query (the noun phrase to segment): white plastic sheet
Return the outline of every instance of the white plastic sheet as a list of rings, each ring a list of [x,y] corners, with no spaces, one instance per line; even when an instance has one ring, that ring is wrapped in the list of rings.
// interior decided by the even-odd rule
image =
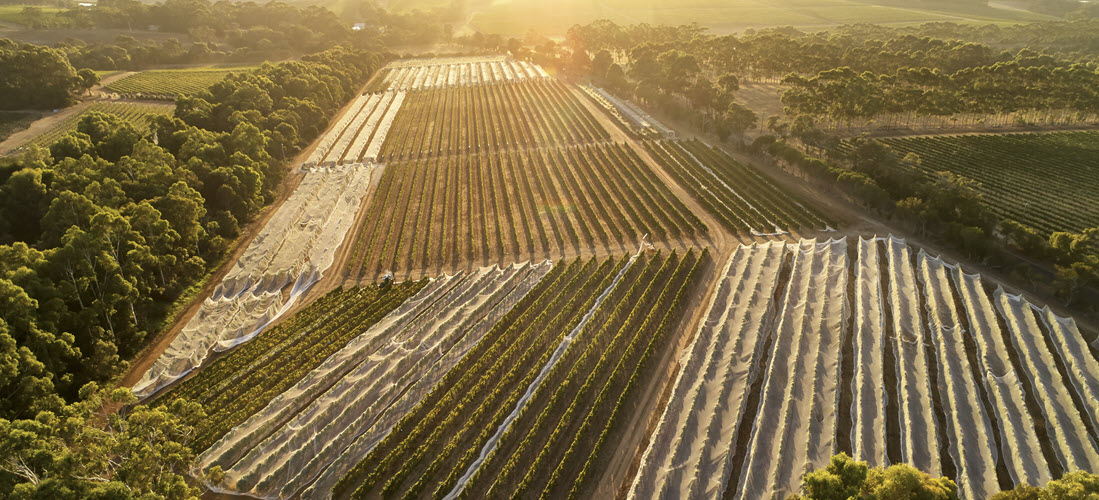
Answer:
[[[925,348],[926,336],[921,325],[919,306],[919,296],[909,248],[903,240],[891,237],[886,242],[890,270],[888,300],[892,311],[894,339],[893,345],[899,387],[895,388],[895,393],[899,393],[901,413],[900,418],[901,460],[935,476],[941,475],[941,462],[938,437],[933,411],[930,380]]]
[[[995,303],[1006,323],[1012,343],[1019,354],[1027,376],[1035,390],[1046,421],[1047,435],[1054,447],[1054,451],[1065,470],[1097,470],[1099,466],[1099,451],[1087,433],[1069,389],[1071,382],[1063,379],[1057,371],[1054,355],[1047,347],[1030,305],[1022,297],[1006,293],[1001,287],[995,291]]]
[[[774,347],[761,395],[761,401],[741,476],[738,499],[784,498],[799,491],[801,473],[806,468],[819,468],[827,464],[835,449],[840,346],[842,336],[847,275],[846,260],[846,239],[823,242],[803,241],[793,257],[793,269],[775,332]]]
[[[922,249],[918,255],[919,277],[923,287],[927,311],[927,329],[935,346],[939,392],[946,417],[945,430],[948,437],[948,450],[957,469],[957,481],[960,496],[969,499],[987,498],[1000,491],[996,474],[996,461],[993,447],[995,443],[987,414],[981,403],[978,383],[972,376],[963,337],[969,334],[964,328],[957,310],[948,271],[940,259],[929,257]]]
[[[982,382],[994,406],[1000,430],[1001,448],[1006,468],[1016,484],[1024,482],[1031,485],[1043,485],[1051,479],[1050,472],[1045,460],[1035,428],[1035,423],[1026,407],[1025,396],[1018,374],[1014,370],[994,308],[982,286],[980,276],[966,274],[958,267],[954,272],[955,281],[970,324],[974,341],[977,347],[978,361],[984,377]]]
[[[320,475],[321,482],[304,497],[313,498],[325,495],[344,472],[352,466],[466,354],[550,269],[550,263],[515,265],[504,268],[483,268],[471,274],[437,280],[398,309],[359,336],[258,413],[232,431],[198,458],[201,468],[219,465],[226,469],[226,480],[219,489],[264,498],[291,498]]]
[[[685,352],[673,391],[630,490],[629,498],[640,499],[673,497],[684,498],[720,498],[731,473],[733,455],[738,446],[737,435],[750,384],[760,376],[757,367],[768,333],[768,318],[785,251],[785,243],[772,243],[740,247],[726,265],[716,294],[694,340]]]

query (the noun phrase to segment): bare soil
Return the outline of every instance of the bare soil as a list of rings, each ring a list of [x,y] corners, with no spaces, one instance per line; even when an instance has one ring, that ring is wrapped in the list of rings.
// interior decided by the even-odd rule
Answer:
[[[7,154],[36,137],[50,130],[59,122],[82,111],[86,107],[90,104],[90,101],[85,101],[72,106],[47,115],[33,122],[28,128],[13,134],[0,143],[0,155]]]

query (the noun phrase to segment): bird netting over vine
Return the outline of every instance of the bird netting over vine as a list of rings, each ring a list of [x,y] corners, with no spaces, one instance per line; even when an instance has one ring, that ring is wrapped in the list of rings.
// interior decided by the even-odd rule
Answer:
[[[438,59],[420,63],[413,61],[392,63],[383,83],[388,90],[423,90],[451,86],[502,83],[550,77],[540,66],[526,61],[519,61],[502,57],[472,57],[470,58]]]
[[[940,476],[944,464],[952,470],[962,498],[978,500],[999,492],[1000,474],[1005,472],[1014,483],[1045,484],[1053,470],[1095,470],[1099,449],[1093,429],[1099,428],[1099,349],[1089,344],[1072,319],[1060,317],[1000,288],[993,290],[982,279],[893,237],[858,240],[857,253],[848,249],[845,241],[755,244],[738,248],[719,276],[718,288],[691,345],[685,350],[670,396],[629,491],[629,498],[781,498],[799,491],[803,470],[821,467],[846,444],[856,458],[880,467],[903,461]]]
[[[198,458],[200,468],[222,466],[227,476],[217,489],[265,498],[290,498],[317,480],[305,498],[324,496],[348,469],[360,460],[515,304],[524,297],[553,266],[549,263],[482,268],[473,272],[435,279],[415,296],[354,339],[266,407],[229,432]]]
[[[351,226],[376,169],[372,167],[352,166],[340,168],[319,168],[307,173],[296,190],[282,205],[248,246],[209,297],[134,388],[134,394],[143,399],[183,376],[202,363],[212,351],[223,351],[251,339],[292,305],[332,264],[337,250]]]

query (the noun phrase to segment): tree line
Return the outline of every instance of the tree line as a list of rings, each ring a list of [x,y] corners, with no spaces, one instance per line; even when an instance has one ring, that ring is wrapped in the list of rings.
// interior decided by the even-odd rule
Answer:
[[[787,116],[808,115],[820,126],[903,126],[926,117],[960,117],[977,125],[994,116],[1001,120],[1016,112],[1015,118],[1048,123],[1075,123],[1094,120],[1099,111],[1099,21],[1091,20],[1038,23],[1010,28],[989,27],[976,30],[946,23],[931,23],[918,28],[891,28],[863,25],[847,26],[824,32],[805,33],[792,28],[773,28],[736,35],[710,35],[697,25],[679,26],[620,25],[604,20],[573,27],[558,52],[557,64],[577,75],[592,75],[597,82],[626,97],[633,97],[674,116],[690,117],[692,108],[703,111],[695,124],[724,137],[755,125],[756,121],[733,98],[738,87],[733,82],[768,81],[786,84],[782,100]],[[1050,40],[1065,41],[1064,48],[1055,50]]]
[[[47,67],[59,64],[58,54],[67,58],[72,67],[100,70],[137,70],[168,65],[257,62],[290,59],[340,46],[379,52],[386,46],[433,43],[450,39],[446,9],[427,12],[393,13],[368,2],[357,4],[342,16],[319,6],[296,7],[282,2],[259,4],[251,2],[211,2],[207,0],[172,0],[151,4],[130,0],[103,0],[91,8],[69,5],[67,9],[51,15],[49,27],[61,29],[78,28],[120,29],[141,32],[153,27],[159,32],[177,34],[181,37],[161,40],[141,40],[125,34],[108,43],[88,43],[73,39],[51,45]],[[35,52],[46,52],[47,48],[0,40],[0,51],[15,52],[26,61],[37,57],[40,63],[45,57]],[[5,79],[34,72],[37,66],[25,63],[18,65],[0,58],[0,86]],[[362,29],[352,29],[352,23],[364,20]],[[51,75],[41,75],[42,79],[55,78]],[[38,86],[18,86],[25,89]],[[0,98],[15,94],[5,93]]]
[[[338,47],[294,62],[264,65],[253,71],[235,74],[194,97],[179,99],[175,116],[156,118],[150,133],[144,133],[111,115],[92,113],[82,119],[76,130],[45,149],[36,148],[0,166],[0,387],[0,418],[30,418],[40,411],[61,409],[89,381],[105,382],[125,369],[126,363],[165,322],[170,305],[216,266],[244,224],[273,199],[274,191],[285,174],[287,160],[318,136],[335,112],[360,89],[361,84],[383,61],[379,55]]]
[[[7,39],[0,39],[0,109],[10,110],[17,109],[52,109],[65,107],[73,104],[78,96],[99,82],[99,79],[91,69],[76,70],[62,51],[56,49],[28,44],[19,44]]]

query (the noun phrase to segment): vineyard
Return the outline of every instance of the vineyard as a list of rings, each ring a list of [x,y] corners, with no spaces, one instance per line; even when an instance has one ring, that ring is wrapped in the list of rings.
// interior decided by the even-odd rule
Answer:
[[[1099,352],[1074,323],[894,238],[794,240],[795,236],[839,225],[761,172],[698,140],[669,140],[647,116],[590,88],[589,96],[526,62],[497,56],[390,62],[317,142],[301,166],[302,178],[137,386],[134,393],[160,406],[183,398],[201,403],[208,413],[191,440],[199,471],[222,470],[224,478],[197,474],[213,492],[265,498],[698,498],[779,499],[799,492],[803,472],[844,451],[875,466],[904,462],[933,474],[956,478],[961,498],[977,500],[1019,483],[1042,484],[1071,470],[1099,468]],[[896,148],[920,149],[925,170],[986,171],[976,159],[1008,166],[982,186],[988,203],[1010,211],[1029,201],[1026,189],[1014,201],[1000,192],[1039,174],[1047,186],[1074,183],[1083,192],[1091,134],[978,138],[1000,144],[1000,153],[958,152],[970,138],[885,139]],[[1059,178],[1016,149],[1025,141],[1047,144],[1047,160],[1066,172]],[[1043,205],[1090,216],[1074,208],[1092,197],[1042,199]],[[1018,213],[1050,230],[1062,221],[1034,207]],[[611,139],[600,105],[632,135],[619,143]],[[292,315],[288,313],[325,275],[324,294]],[[708,246],[716,246],[724,262],[713,263]],[[728,241],[756,241],[734,249]]]
[[[155,404],[167,404],[176,399],[183,398],[204,404],[208,417],[204,425],[197,430],[192,446],[198,452],[205,450],[230,430],[261,409],[276,396],[288,389],[328,357],[418,292],[426,285],[426,281],[408,282],[385,289],[371,287],[333,291],[259,338],[213,363],[163,397],[155,400]]]
[[[193,95],[222,80],[231,73],[247,71],[255,67],[244,66],[242,67],[224,68],[206,67],[175,70],[152,70],[140,72],[126,77],[107,85],[105,89],[119,94],[126,98],[141,99],[169,100],[173,102],[178,95],[188,96]]]
[[[289,498],[315,481],[314,488],[329,492],[333,484],[380,440],[442,380],[455,365],[486,343],[482,340],[554,267],[547,264],[484,268],[474,272],[434,279],[398,307],[387,306],[391,312],[378,320],[384,309],[374,306],[372,310],[347,313],[358,320],[348,325],[341,317],[329,322],[348,335],[325,343],[336,347],[325,351],[328,355],[308,373],[280,384],[284,391],[264,406],[251,405],[257,411],[226,434],[198,458],[203,469],[219,465],[226,471],[226,480],[218,487],[255,496]]]
[[[400,61],[389,65],[383,78],[379,79],[372,91],[393,90],[418,90],[435,88],[511,82],[532,79],[549,78],[548,74],[539,66],[526,61],[519,61],[502,57],[489,57],[464,58]]]
[[[639,392],[654,372],[652,365],[673,342],[674,333],[708,255],[689,252],[684,255],[638,255],[629,259],[574,261],[556,277],[556,284],[512,310],[513,321],[500,321],[475,352],[471,351],[430,394],[335,485],[335,497],[417,496],[479,498],[507,496],[562,498],[568,496],[588,497],[604,462],[625,430],[623,425],[638,402]]]
[[[726,229],[735,234],[772,235],[786,234],[793,229],[825,229],[831,223],[826,218],[774,184],[752,167],[743,165],[724,153],[697,140],[689,141],[646,141],[645,146],[657,161],[708,211],[723,224]]]
[[[405,92],[386,92],[377,94],[361,95],[353,101],[349,110],[333,127],[330,133],[326,134],[304,163],[304,167],[345,165],[359,163],[373,163],[379,155],[382,145],[405,98]]]
[[[134,387],[135,395],[148,397],[202,364],[212,352],[222,352],[252,339],[279,317],[332,267],[337,251],[351,227],[374,174],[375,168],[360,166],[309,171],[292,195],[282,205],[248,246],[202,306]]]
[[[879,139],[901,154],[916,153],[921,158],[923,170],[928,174],[938,171],[948,171],[977,181],[985,203],[1000,217],[1017,221],[1034,229],[1044,236],[1060,231],[1079,232],[1099,225],[1099,132],[1059,132],[1055,133],[957,136]]]
[[[33,145],[45,147],[49,146],[65,135],[76,130],[79,122],[88,113],[95,112],[112,114],[133,125],[140,131],[145,132],[150,127],[149,118],[154,115],[170,115],[174,109],[174,104],[131,103],[127,102],[92,102],[77,113],[69,116],[57,122],[47,131],[35,137],[21,147],[23,148]]]
[[[576,145],[609,140],[609,135],[566,85],[556,80],[541,79],[509,84],[463,86],[427,91],[413,91],[407,95],[405,104],[383,146],[379,160],[389,162],[443,155],[473,154],[525,148]]]
[[[630,498],[687,497],[784,498],[799,491],[801,470],[823,467],[834,453],[845,451],[876,466],[904,462],[931,473],[956,478],[961,498],[985,498],[1016,483],[1041,484],[1070,470],[1096,470],[1099,457],[1095,429],[1099,428],[1099,367],[1093,350],[1071,319],[1061,318],[999,288],[992,291],[980,279],[893,238],[860,240],[857,248],[849,248],[846,239],[795,244],[777,242],[740,247],[725,266],[715,298],[688,351],[672,393],[630,489]]]
[[[645,137],[657,138],[674,137],[674,133],[647,114],[631,103],[620,99],[600,88],[587,85],[583,85],[579,87],[594,102],[613,118],[617,124],[636,138]]]
[[[402,275],[463,268],[465,264],[487,265],[491,262],[516,262],[526,259],[537,260],[592,251],[597,247],[629,252],[636,248],[646,234],[655,242],[690,241],[706,233],[706,227],[663,185],[630,147],[617,143],[550,150],[534,150],[424,159],[387,165],[354,251],[351,274],[370,280],[392,270]]]

